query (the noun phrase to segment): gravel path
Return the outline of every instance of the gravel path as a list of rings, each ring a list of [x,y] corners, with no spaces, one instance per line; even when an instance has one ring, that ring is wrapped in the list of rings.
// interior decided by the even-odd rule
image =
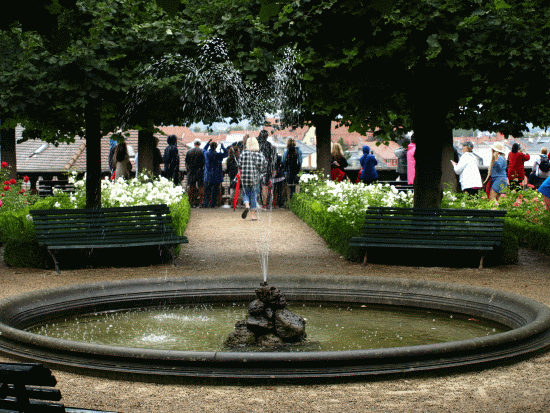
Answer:
[[[322,385],[270,385],[244,386],[236,384],[220,386],[200,384],[157,384],[83,376],[54,370],[65,405],[125,412],[408,412],[490,412],[550,412],[550,352],[527,360],[482,371],[388,379],[367,380],[350,383]],[[260,213],[260,222],[242,221],[239,210],[217,209],[212,210],[194,209],[186,234],[191,242],[183,246],[177,269],[169,265],[131,268],[103,268],[67,270],[57,276],[53,270],[17,269],[0,266],[0,298],[27,291],[77,283],[136,278],[185,276],[193,274],[226,275],[257,275],[261,282],[261,271],[256,244],[269,245],[268,279],[275,285],[277,274],[326,274],[427,279],[489,287],[524,295],[550,305],[550,258],[527,250],[520,250],[520,264],[482,269],[428,268],[376,265],[363,266],[348,262],[327,248],[323,240],[311,229],[287,210],[276,210],[271,213]],[[268,244],[260,235],[269,232]]]

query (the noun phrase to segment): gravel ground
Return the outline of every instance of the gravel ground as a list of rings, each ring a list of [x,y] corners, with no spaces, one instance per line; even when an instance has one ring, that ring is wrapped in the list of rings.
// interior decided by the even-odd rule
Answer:
[[[54,370],[65,405],[123,412],[416,412],[550,412],[550,352],[526,360],[485,370],[389,379],[368,379],[353,383],[293,385],[212,385],[201,383],[160,384],[90,377]],[[121,279],[156,277],[176,277],[202,273],[210,275],[257,275],[261,282],[261,272],[256,244],[269,245],[268,279],[275,285],[277,274],[327,274],[425,279],[489,287],[524,295],[550,305],[550,258],[524,249],[520,251],[519,265],[487,268],[482,270],[433,267],[411,267],[371,264],[367,267],[346,261],[329,249],[317,234],[288,210],[276,210],[271,213],[261,213],[257,223],[241,219],[239,210],[219,209],[210,210],[194,209],[186,234],[191,242],[182,248],[177,268],[167,265],[131,268],[91,268],[63,271],[59,276],[53,270],[17,269],[0,266],[0,298],[28,291],[72,284]]]

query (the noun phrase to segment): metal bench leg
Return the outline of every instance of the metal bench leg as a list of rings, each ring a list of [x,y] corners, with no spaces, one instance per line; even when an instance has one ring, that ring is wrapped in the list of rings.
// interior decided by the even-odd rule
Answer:
[[[482,254],[480,261],[479,269],[483,269],[484,268],[483,265],[484,259],[486,254]]]
[[[367,266],[368,265],[367,256],[367,252],[365,252],[363,263],[363,266]]]
[[[59,265],[54,253],[52,250],[48,249],[48,251],[52,257],[54,261],[55,265],[55,267],[57,274],[60,274]]]
[[[170,244],[169,249],[172,259],[172,265],[175,267],[177,267],[176,256],[175,251],[176,245],[171,245]]]

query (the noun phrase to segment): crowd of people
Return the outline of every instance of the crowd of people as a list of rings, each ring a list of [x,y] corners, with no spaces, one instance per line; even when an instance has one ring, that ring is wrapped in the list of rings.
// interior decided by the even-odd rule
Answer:
[[[227,157],[226,172],[229,178],[229,197],[232,202],[238,198],[242,188],[243,218],[249,215],[253,221],[257,219],[257,208],[285,207],[287,199],[291,198],[296,190],[303,161],[303,155],[295,140],[289,137],[283,156],[277,154],[276,148],[268,140],[268,133],[263,129],[256,138],[245,135],[242,141],[236,142],[227,148],[210,139],[201,150],[202,141],[195,139],[193,148],[186,153],[185,160],[189,199],[193,207],[213,208],[217,205],[221,185],[224,179],[222,163]],[[458,157],[455,149],[455,159],[451,161],[455,172],[458,176],[461,191],[473,196],[484,190],[489,200],[498,200],[506,188],[518,190],[533,188],[542,193],[548,210],[550,210],[550,165],[547,148],[542,148],[534,162],[531,174],[526,176],[524,163],[530,160],[530,155],[524,152],[518,142],[514,143],[507,159],[503,142],[495,142],[491,148],[492,155],[486,179],[482,182],[477,159],[473,152],[474,144],[468,141],[462,144],[462,156]],[[153,175],[158,177],[162,174],[177,185],[181,183],[180,162],[176,135],[169,135],[163,156],[158,148],[159,139],[154,136]],[[404,137],[401,148],[396,150],[398,179],[410,185],[414,183],[416,166],[415,157],[416,145],[414,133],[410,139]],[[133,150],[124,142],[112,145],[109,160],[113,179],[130,177],[132,170],[131,158]],[[368,145],[363,145],[363,154],[359,160],[361,168],[356,181],[371,184],[378,180],[377,160]],[[337,181],[350,180],[346,170],[348,163],[340,143],[333,143],[331,150],[331,179]],[[160,171],[164,163],[164,173]],[[284,192],[285,186],[287,190],[286,197]]]

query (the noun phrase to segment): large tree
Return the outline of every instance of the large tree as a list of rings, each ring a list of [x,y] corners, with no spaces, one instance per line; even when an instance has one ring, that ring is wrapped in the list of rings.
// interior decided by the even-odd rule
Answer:
[[[234,58],[253,68],[251,72],[263,72],[277,50],[290,44],[296,52],[301,69],[305,99],[301,106],[303,116],[326,132],[317,138],[325,152],[328,147],[327,123],[338,115],[353,129],[360,131],[380,127],[382,132],[414,130],[417,141],[417,172],[415,182],[415,207],[439,207],[442,193],[441,181],[442,169],[450,167],[450,162],[441,158],[445,151],[449,157],[452,149],[452,129],[458,127],[497,131],[518,136],[529,121],[542,127],[550,123],[550,114],[546,104],[550,85],[548,63],[550,52],[548,47],[550,11],[545,1],[531,0],[490,1],[474,0],[390,0],[386,1],[326,0],[300,0],[286,3],[262,1],[252,2],[259,7],[269,4],[274,11],[267,16],[249,19],[252,23],[239,32],[226,31],[227,40],[235,51]],[[326,167],[326,157],[320,155],[320,167]]]
[[[0,32],[0,49],[4,58],[0,72],[0,117],[3,121],[2,127],[14,127],[18,121],[26,127],[24,138],[40,138],[52,142],[72,142],[76,136],[87,137],[87,207],[100,207],[100,140],[102,136],[117,129],[122,122],[120,115],[124,112],[127,93],[134,84],[142,65],[165,53],[180,51],[188,46],[193,48],[195,35],[189,35],[185,25],[185,14],[181,12],[171,18],[153,2],[147,0],[98,2],[91,0],[78,0],[74,7],[61,8],[57,16],[57,24],[66,35],[57,47],[51,47],[49,36],[27,29],[17,20]]]

